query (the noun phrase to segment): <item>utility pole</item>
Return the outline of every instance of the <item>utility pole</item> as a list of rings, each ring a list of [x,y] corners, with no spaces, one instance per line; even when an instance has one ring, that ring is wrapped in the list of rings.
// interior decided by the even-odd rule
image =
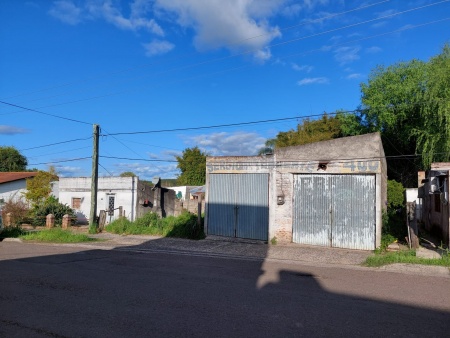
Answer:
[[[98,224],[96,224],[97,208],[97,201],[98,179],[98,167],[99,151],[98,153],[99,147],[99,125],[95,124],[93,126],[93,143],[92,166],[91,190],[91,205],[90,212],[89,225],[92,226],[98,227]]]

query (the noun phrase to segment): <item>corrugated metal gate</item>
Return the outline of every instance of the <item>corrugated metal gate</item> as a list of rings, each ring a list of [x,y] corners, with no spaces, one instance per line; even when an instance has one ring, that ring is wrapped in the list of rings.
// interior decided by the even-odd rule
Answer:
[[[293,226],[293,242],[297,243],[355,249],[370,250],[375,249],[375,198],[376,194],[375,185],[375,175],[316,175],[300,174],[294,176]]]
[[[268,174],[209,174],[208,202],[208,210],[207,219],[208,221],[207,234],[214,235],[262,240],[267,240],[268,236]]]

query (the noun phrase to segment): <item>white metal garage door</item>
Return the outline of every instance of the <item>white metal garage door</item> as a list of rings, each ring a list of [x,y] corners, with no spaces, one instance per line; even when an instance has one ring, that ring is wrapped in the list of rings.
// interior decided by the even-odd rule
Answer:
[[[375,190],[375,175],[320,175],[300,174],[294,176],[293,219],[293,242],[298,243],[345,248],[369,250],[375,249]]]

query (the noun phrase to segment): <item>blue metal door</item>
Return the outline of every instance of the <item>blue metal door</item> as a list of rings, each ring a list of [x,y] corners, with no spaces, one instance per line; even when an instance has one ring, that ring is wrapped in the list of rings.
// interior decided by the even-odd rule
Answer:
[[[215,235],[262,240],[267,240],[268,236],[268,174],[210,174],[209,179],[208,196],[207,233],[211,235]]]

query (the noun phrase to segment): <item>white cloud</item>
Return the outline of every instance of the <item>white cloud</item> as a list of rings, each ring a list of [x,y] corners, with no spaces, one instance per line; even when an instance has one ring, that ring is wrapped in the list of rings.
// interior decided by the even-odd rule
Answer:
[[[123,172],[130,171],[134,173],[142,180],[151,180],[154,176],[158,176],[162,178],[176,178],[179,173],[176,163],[167,164],[161,163],[155,164],[141,163],[137,162],[135,163],[118,163],[114,165],[115,169],[113,171],[108,169],[112,173],[117,176]]]
[[[255,0],[211,0],[207,1],[191,0],[155,0],[155,6],[161,11],[176,15],[177,23],[184,28],[189,28],[195,30],[194,45],[199,50],[207,50],[225,48],[235,51],[253,51],[256,58],[265,59],[271,55],[265,48],[272,40],[281,35],[278,27],[270,25],[267,20],[281,5],[283,1]]]
[[[156,35],[163,36],[164,32],[160,26],[156,22],[153,18],[146,18],[147,14],[151,11],[151,7],[148,2],[140,0],[136,0],[130,4],[131,12],[128,18],[123,15],[120,9],[115,6],[112,0],[106,0],[102,1],[94,0],[90,0],[87,4],[86,9],[87,13],[94,18],[101,18],[119,28],[125,30],[130,30],[135,31],[141,29],[145,29]]]
[[[383,50],[381,48],[376,46],[372,46],[372,47],[367,48],[366,47],[365,52],[368,53],[372,54],[380,52]]]
[[[153,40],[153,41],[147,44],[143,44],[144,47],[146,51],[146,55],[149,56],[164,54],[168,52],[173,49],[175,45],[167,41],[157,40]]]
[[[360,59],[360,57],[358,54],[361,48],[357,46],[352,46],[354,47],[340,47],[334,50],[335,58],[338,62],[342,65],[348,64]]]
[[[305,78],[297,82],[298,85],[300,86],[312,84],[327,84],[329,83],[329,79],[325,77],[317,77],[313,78]]]
[[[58,1],[54,1],[52,6],[48,13],[55,18],[63,22],[71,25],[75,25],[79,23],[82,19],[82,9],[76,6],[72,1],[68,0],[62,0]]]
[[[65,166],[55,165],[55,169],[59,177],[76,177],[83,176],[83,170],[81,167]]]
[[[350,74],[345,78],[350,80],[355,79],[359,79],[363,77],[364,76],[360,73],[354,73]]]
[[[223,132],[217,132],[219,133],[205,134],[192,137],[186,140],[190,144],[196,145],[209,154],[215,156],[241,156],[256,155],[259,149],[263,148],[266,139],[257,133],[251,132],[237,132],[233,133]]]
[[[11,135],[20,134],[29,133],[30,131],[26,129],[12,126],[4,125],[0,125],[0,134],[3,135]]]
[[[298,71],[302,71],[308,73],[312,71],[314,67],[309,65],[298,65],[294,63],[291,63],[291,66],[293,70]]]

